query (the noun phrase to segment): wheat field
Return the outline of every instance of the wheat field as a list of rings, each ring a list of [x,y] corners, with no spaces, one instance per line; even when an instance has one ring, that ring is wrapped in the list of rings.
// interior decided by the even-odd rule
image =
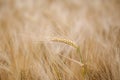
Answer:
[[[120,80],[120,0],[0,0],[0,80]]]

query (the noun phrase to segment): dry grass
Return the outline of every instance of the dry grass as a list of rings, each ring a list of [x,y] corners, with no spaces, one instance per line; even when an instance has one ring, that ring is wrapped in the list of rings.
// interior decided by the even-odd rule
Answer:
[[[0,0],[0,80],[120,80],[120,36],[119,38],[120,32],[120,0],[96,0],[92,1],[86,0]]]

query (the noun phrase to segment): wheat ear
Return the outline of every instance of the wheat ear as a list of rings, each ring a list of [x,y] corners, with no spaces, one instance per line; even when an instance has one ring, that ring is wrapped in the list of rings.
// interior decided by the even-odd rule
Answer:
[[[73,41],[65,39],[59,38],[53,38],[52,41],[64,43],[73,47],[77,49],[78,47]]]

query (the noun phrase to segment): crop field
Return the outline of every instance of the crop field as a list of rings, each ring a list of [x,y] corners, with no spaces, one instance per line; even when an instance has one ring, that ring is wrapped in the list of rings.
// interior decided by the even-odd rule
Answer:
[[[0,0],[0,80],[120,80],[120,0]]]

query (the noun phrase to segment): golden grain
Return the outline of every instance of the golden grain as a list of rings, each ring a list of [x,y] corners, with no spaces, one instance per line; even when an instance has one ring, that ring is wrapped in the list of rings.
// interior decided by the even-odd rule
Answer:
[[[53,38],[52,41],[57,42],[64,43],[73,47],[77,49],[79,47],[72,41],[67,39],[59,38]]]

